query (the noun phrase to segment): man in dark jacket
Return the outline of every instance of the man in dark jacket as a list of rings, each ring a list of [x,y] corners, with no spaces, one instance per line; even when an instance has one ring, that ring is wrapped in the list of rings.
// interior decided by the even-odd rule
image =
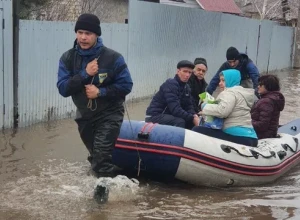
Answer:
[[[193,73],[190,78],[188,82],[189,85],[191,89],[191,94],[194,107],[194,109],[197,113],[201,110],[199,106],[199,101],[200,99],[199,94],[204,93],[207,86],[207,84],[204,78],[208,68],[207,65],[206,59],[202,58],[196,58],[194,62],[195,67]]]
[[[155,123],[174,126],[191,129],[195,125],[199,125],[199,118],[194,110],[191,97],[191,91],[189,86],[187,83],[192,73],[194,68],[194,64],[188,61],[184,60],[177,63],[177,74],[173,79],[169,79],[161,85],[159,91],[155,95],[146,111],[146,117],[145,121]]]
[[[77,122],[80,135],[83,142],[87,148],[90,154],[88,158],[91,164],[92,169],[97,176],[113,176],[118,169],[112,162],[112,152],[117,138],[119,134],[124,115],[124,106],[125,96],[131,92],[133,84],[129,71],[122,55],[106,47],[102,44],[100,21],[97,16],[90,14],[81,14],[78,19],[75,26],[76,40],[73,48],[65,52],[61,57],[59,61],[58,77],[57,86],[60,94],[64,97],[72,96],[73,101],[77,108],[75,121]]]
[[[216,89],[220,81],[219,76],[219,75],[223,70],[232,69],[236,69],[240,71],[241,75],[241,85],[245,88],[251,88],[255,89],[256,96],[257,94],[258,96],[257,90],[259,74],[259,72],[257,68],[253,62],[246,54],[240,53],[237,49],[233,47],[229,47],[226,53],[226,55],[227,61],[222,64],[222,65],[217,72],[210,82],[206,90],[206,91],[212,95],[212,94]]]

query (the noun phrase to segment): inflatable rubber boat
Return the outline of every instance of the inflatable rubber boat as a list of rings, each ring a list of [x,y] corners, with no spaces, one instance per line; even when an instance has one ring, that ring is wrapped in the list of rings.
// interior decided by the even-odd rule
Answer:
[[[178,179],[195,185],[222,186],[246,186],[266,184],[274,181],[300,162],[299,142],[300,136],[300,118],[280,127],[277,138],[263,139],[259,140],[258,147],[250,147],[222,140],[208,136],[189,130],[177,127],[141,122],[143,121],[129,121],[125,120],[122,125],[119,137],[115,146],[113,158],[115,164],[127,171],[160,177],[169,177]]]

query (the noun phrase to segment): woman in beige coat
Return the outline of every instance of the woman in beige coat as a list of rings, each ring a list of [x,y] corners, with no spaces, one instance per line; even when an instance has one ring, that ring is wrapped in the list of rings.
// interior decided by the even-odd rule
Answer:
[[[220,73],[220,81],[219,86],[222,91],[217,98],[217,104],[202,104],[202,110],[199,114],[214,116],[220,118],[224,118],[224,124],[222,130],[218,130],[199,126],[193,128],[194,131],[210,136],[229,141],[236,143],[245,145],[250,146],[257,146],[258,141],[257,136],[251,122],[251,118],[250,111],[256,99],[254,89],[240,87],[241,76],[239,71],[234,69],[226,70]]]

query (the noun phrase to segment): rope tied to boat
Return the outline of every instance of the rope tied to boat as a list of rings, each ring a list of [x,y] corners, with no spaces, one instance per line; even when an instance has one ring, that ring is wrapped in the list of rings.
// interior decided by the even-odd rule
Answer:
[[[242,153],[237,149],[228,145],[226,145],[222,144],[221,147],[222,150],[227,153],[231,153],[231,149],[232,150],[236,152],[240,155],[244,157],[254,157],[256,160],[260,156],[264,158],[268,159],[273,157],[276,158],[276,153],[274,151],[270,151],[270,155],[268,156],[266,156],[258,152],[251,149],[249,149],[249,150],[251,154],[252,155],[247,155]]]
[[[139,149],[138,151],[138,147],[136,143],[133,144],[135,145],[138,157],[138,169],[137,176],[139,176],[140,175],[141,165],[142,160],[140,154]],[[132,134],[132,138],[134,138],[134,133],[133,128],[132,126],[130,117],[128,111],[127,106],[125,101],[124,103],[125,111],[126,111],[130,127]]]

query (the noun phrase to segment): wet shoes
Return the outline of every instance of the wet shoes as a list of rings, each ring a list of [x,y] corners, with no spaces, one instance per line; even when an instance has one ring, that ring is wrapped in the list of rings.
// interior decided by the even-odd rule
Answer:
[[[97,185],[94,191],[94,198],[98,204],[103,204],[107,202],[108,200],[109,195],[109,191],[108,187],[99,185]]]

